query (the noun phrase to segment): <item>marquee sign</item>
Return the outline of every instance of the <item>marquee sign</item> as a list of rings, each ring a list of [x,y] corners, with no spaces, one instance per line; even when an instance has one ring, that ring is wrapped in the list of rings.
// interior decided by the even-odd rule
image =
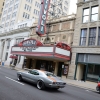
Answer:
[[[40,15],[38,22],[38,25],[36,29],[36,33],[40,36],[44,35],[46,32],[46,21],[49,7],[50,3],[50,0],[41,0],[41,4]]]
[[[25,40],[21,42],[20,43],[15,45],[16,46],[26,47],[30,47],[43,46],[43,44],[39,41],[35,39],[30,38],[30,39]]]

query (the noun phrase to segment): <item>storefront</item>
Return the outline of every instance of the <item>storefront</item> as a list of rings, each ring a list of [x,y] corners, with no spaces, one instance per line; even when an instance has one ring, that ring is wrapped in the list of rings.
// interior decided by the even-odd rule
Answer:
[[[11,50],[11,53],[15,55],[20,55],[25,57],[22,68],[24,68],[35,69],[33,68],[38,69],[49,71],[54,73],[59,76],[63,75],[61,74],[67,75],[68,73],[68,71],[69,65],[65,63],[70,61],[71,48],[66,44],[60,42],[55,45],[44,45],[39,41],[35,39],[28,39],[23,41],[17,45],[13,46]]]
[[[92,81],[96,81],[97,82],[100,75],[100,55],[98,54],[77,54],[76,61],[76,66],[74,79],[86,81],[87,80]]]

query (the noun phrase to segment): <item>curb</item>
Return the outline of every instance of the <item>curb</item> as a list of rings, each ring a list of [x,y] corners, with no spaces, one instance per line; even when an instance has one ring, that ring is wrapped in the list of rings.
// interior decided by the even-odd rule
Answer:
[[[96,90],[94,89],[89,88],[82,86],[77,85],[70,83],[67,82],[67,84],[73,86],[78,87],[84,89],[85,89],[96,92]]]

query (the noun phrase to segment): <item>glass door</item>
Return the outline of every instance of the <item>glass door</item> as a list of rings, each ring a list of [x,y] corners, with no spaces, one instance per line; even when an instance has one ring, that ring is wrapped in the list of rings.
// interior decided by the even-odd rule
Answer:
[[[89,80],[96,81],[98,80],[100,73],[100,65],[89,64],[88,67],[87,79]]]

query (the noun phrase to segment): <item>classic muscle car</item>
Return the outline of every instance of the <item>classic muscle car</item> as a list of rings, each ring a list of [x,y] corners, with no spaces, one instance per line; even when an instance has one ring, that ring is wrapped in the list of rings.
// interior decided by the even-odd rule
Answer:
[[[55,75],[53,73],[45,71],[34,69],[33,70],[25,71],[19,71],[17,72],[17,76],[19,81],[25,80],[33,83],[36,84],[38,89],[44,89],[45,87],[56,88],[54,89],[64,88],[66,85],[66,83],[64,82]]]

